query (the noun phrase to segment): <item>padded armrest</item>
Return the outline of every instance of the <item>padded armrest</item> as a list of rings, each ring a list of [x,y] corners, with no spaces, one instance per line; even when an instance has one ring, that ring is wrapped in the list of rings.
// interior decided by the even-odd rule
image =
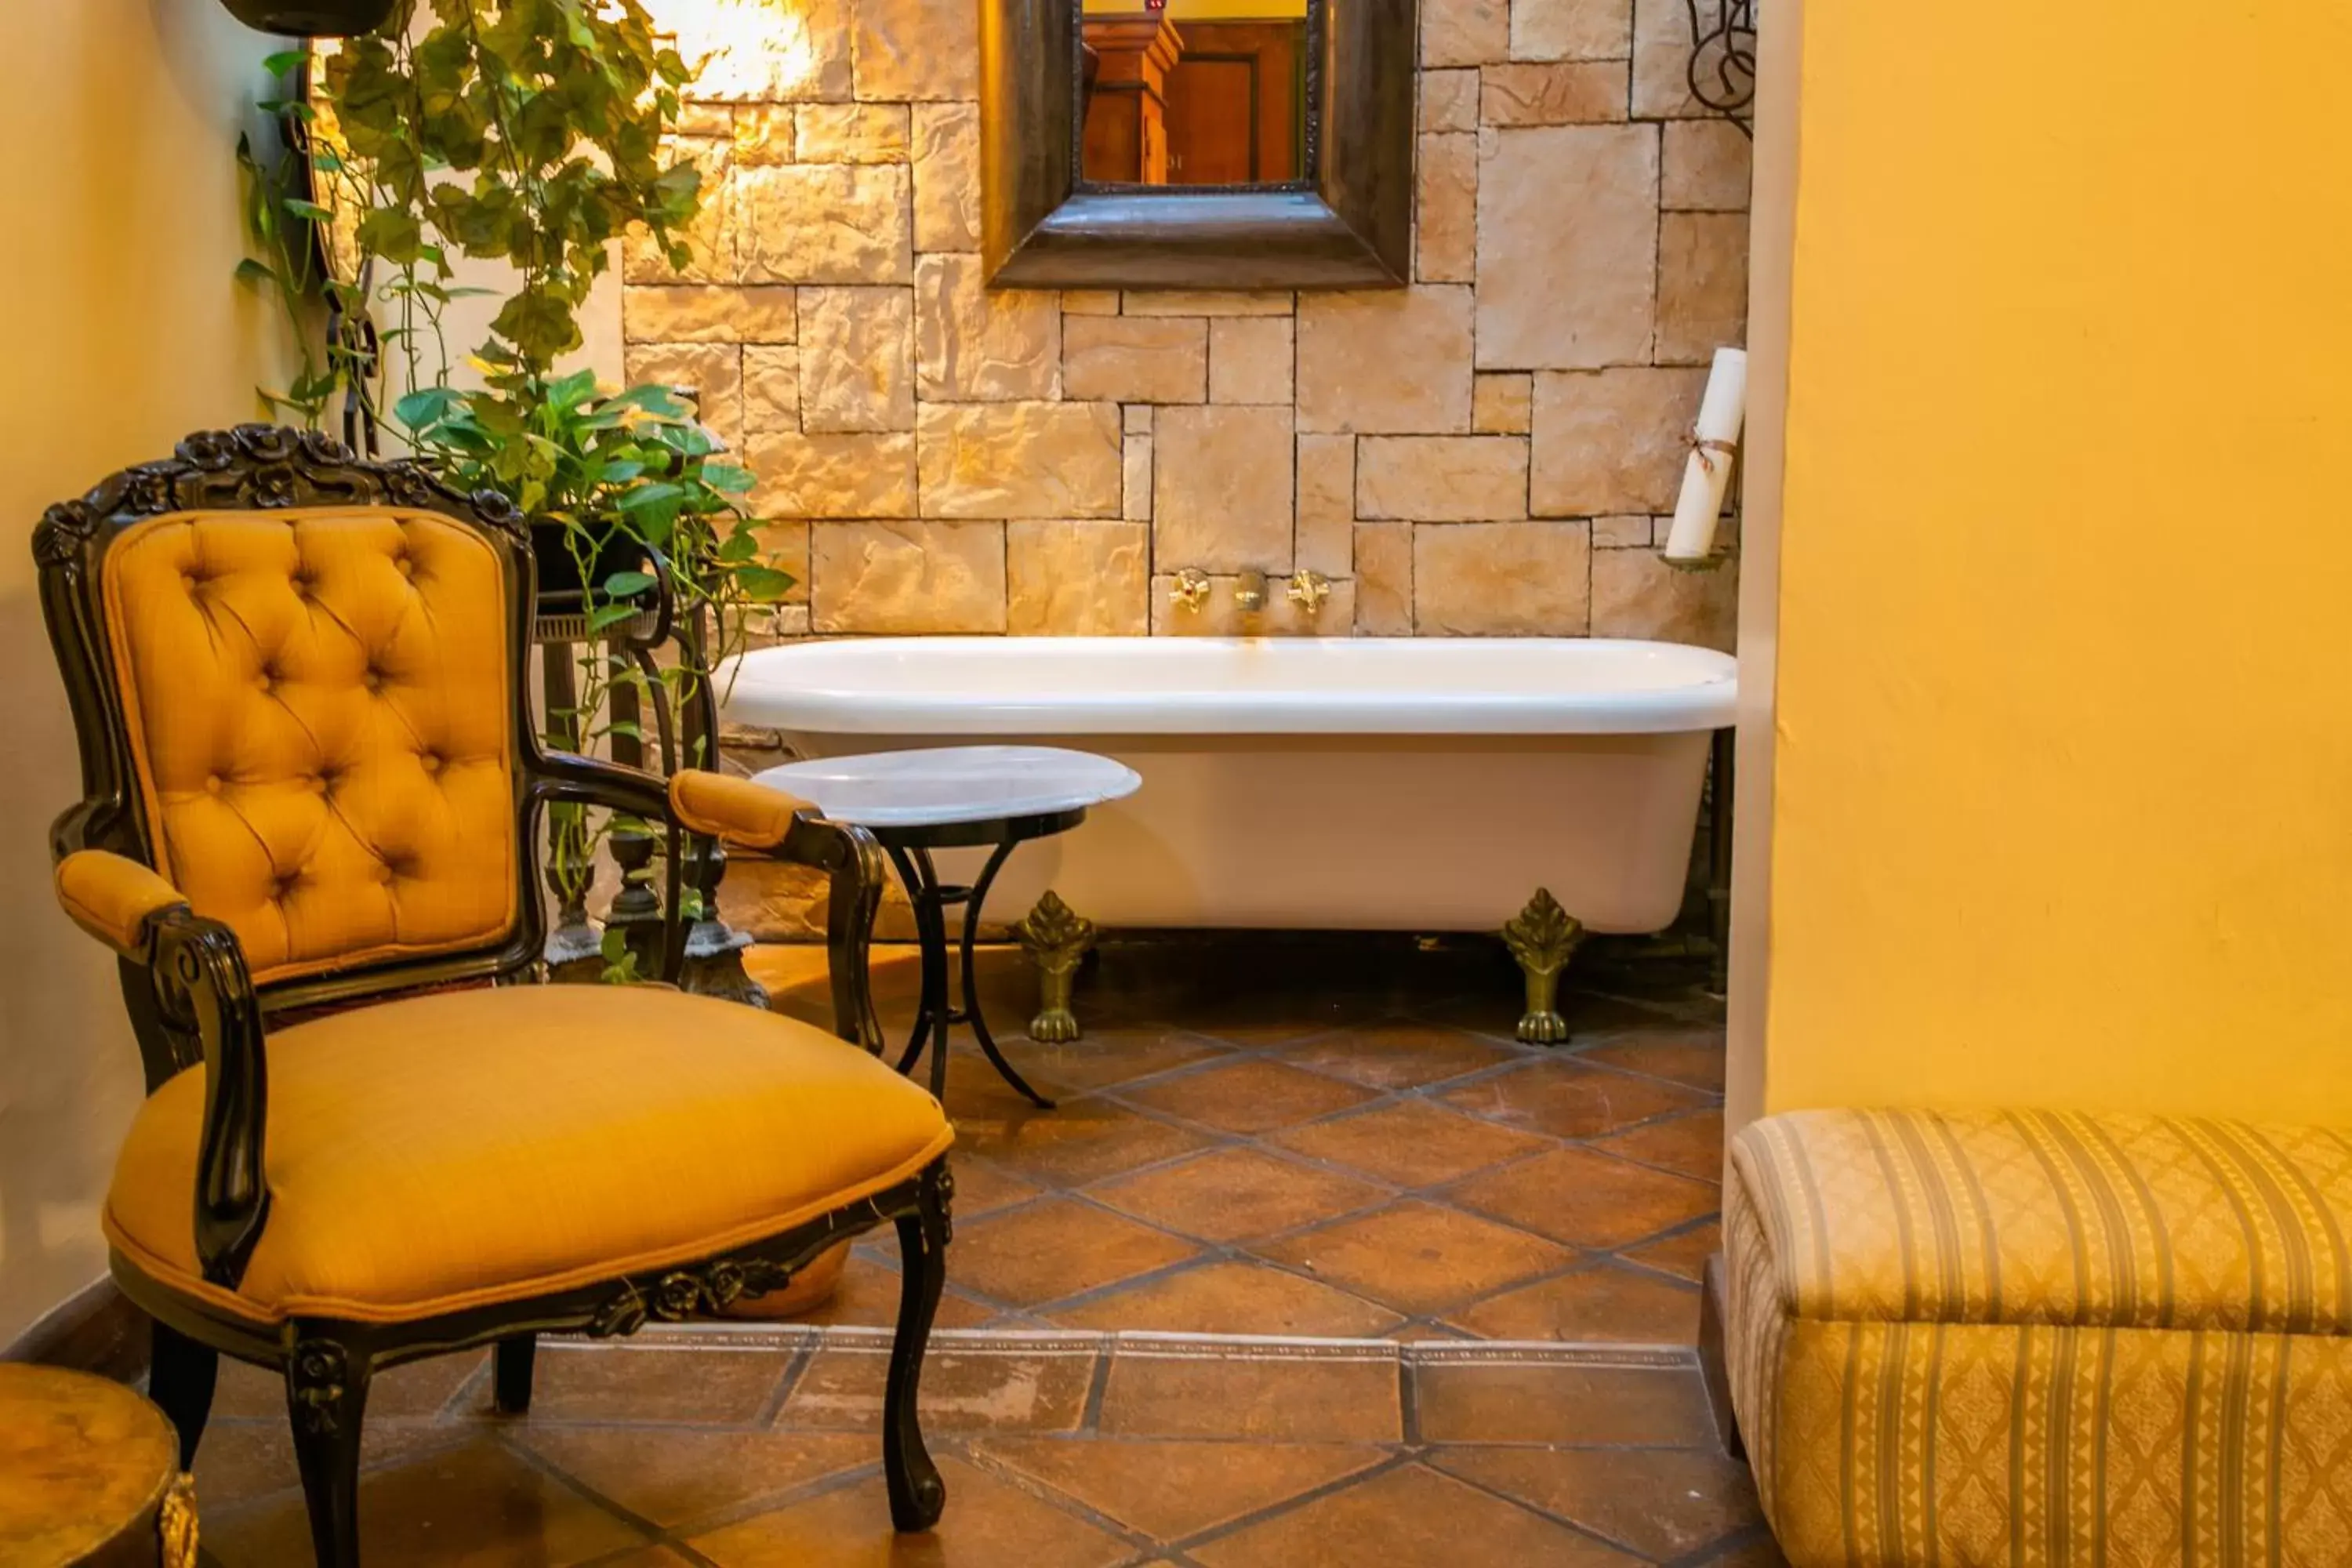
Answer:
[[[157,914],[188,903],[186,897],[156,871],[131,858],[104,850],[86,849],[68,854],[55,868],[54,880],[58,903],[78,925],[126,957],[141,959],[146,955],[148,922]]]
[[[704,770],[683,770],[669,780],[669,797],[673,813],[681,825],[697,833],[749,847],[772,848],[781,845],[791,832],[797,814],[814,808],[793,795],[747,780]]]

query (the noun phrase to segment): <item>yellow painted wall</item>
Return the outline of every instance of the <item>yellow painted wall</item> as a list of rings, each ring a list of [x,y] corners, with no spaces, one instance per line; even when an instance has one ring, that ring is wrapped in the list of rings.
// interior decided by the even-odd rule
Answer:
[[[2029,1102],[2352,1121],[2352,132],[2325,64],[2352,53],[2352,8],[2322,0],[2149,8],[2132,0],[1992,0],[1945,16],[1898,5],[1813,2],[1804,6],[1779,573],[1764,1103],[1772,1110],[1816,1104]]]
[[[127,463],[165,454],[187,430],[256,417],[255,384],[283,378],[269,360],[277,323],[229,278],[240,250],[233,146],[250,101],[267,84],[257,62],[275,44],[239,26],[211,0],[79,0],[67,5],[0,4],[0,143],[10,160],[0,210],[0,731],[8,741],[0,777],[0,1343],[105,1270],[97,1215],[112,1154],[142,1088],[110,959],[58,914],[47,893],[47,824],[79,790],[68,721],[35,600],[28,537],[41,510]]]

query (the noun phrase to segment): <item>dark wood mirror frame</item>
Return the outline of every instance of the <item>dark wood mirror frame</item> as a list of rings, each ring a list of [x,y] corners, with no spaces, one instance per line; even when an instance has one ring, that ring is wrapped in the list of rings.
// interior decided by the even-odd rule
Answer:
[[[990,286],[1066,289],[1290,289],[1402,287],[1410,278],[1417,0],[1330,0],[1315,9],[1308,39],[1306,178],[1278,185],[1179,188],[1101,184],[1081,178],[1080,0],[982,0],[981,37],[983,247]]]

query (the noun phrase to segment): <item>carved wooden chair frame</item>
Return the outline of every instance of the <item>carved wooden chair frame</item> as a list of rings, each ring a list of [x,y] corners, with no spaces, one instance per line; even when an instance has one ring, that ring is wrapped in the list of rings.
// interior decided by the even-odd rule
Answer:
[[[528,530],[520,514],[495,492],[460,496],[415,462],[367,463],[323,435],[252,425],[189,436],[172,458],[131,468],[47,512],[33,535],[41,599],[78,730],[84,797],[52,826],[52,858],[99,848],[156,866],[105,627],[101,563],[117,538],[145,518],[181,511],[382,505],[434,511],[475,528],[497,548],[506,577],[518,831],[516,928],[497,945],[255,986],[232,930],[180,906],[148,920],[142,951],[120,961],[122,991],[142,1056],[149,1092],[198,1062],[209,1074],[193,1222],[205,1280],[234,1289],[267,1224],[265,1033],[272,1016],[448,984],[534,978],[547,933],[534,873],[537,818],[551,802],[593,804],[643,819],[667,834],[668,886],[662,977],[674,981],[684,957],[678,884],[690,847],[658,776],[541,746],[525,681],[534,584]],[[281,1373],[319,1563],[344,1568],[358,1562],[357,1489],[361,1420],[372,1374],[410,1360],[493,1345],[495,1408],[509,1415],[527,1409],[539,1334],[626,1335],[651,1320],[683,1321],[782,1287],[809,1261],[844,1238],[893,1221],[905,1261],[902,1301],[885,1396],[884,1458],[892,1513],[899,1529],[926,1529],[940,1515],[945,1490],[917,1426],[916,1391],[950,1241],[952,1179],[943,1156],[910,1179],[812,1221],[685,1267],[622,1275],[551,1294],[394,1324],[301,1318],[273,1325],[243,1319],[161,1284],[115,1257],[116,1282],[155,1322],[150,1391],[180,1431],[184,1464],[191,1463],[206,1422],[221,1353]],[[885,877],[879,849],[866,831],[801,814],[774,854],[830,874],[830,974],[838,1034],[872,1052],[881,1046],[867,986],[866,942]]]

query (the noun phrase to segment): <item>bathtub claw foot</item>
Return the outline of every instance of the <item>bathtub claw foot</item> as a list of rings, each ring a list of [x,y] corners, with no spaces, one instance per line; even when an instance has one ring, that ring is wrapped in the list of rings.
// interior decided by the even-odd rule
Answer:
[[[1072,1006],[1073,987],[1079,966],[1093,947],[1098,931],[1093,922],[1076,914],[1050,889],[1014,929],[1014,934],[1039,971],[1041,1007],[1027,1027],[1030,1038],[1040,1043],[1061,1044],[1078,1040],[1083,1034]]]
[[[1521,968],[1526,985],[1526,1011],[1517,1026],[1517,1037],[1525,1044],[1557,1045],[1568,1039],[1568,1026],[1556,1006],[1559,979],[1583,937],[1581,922],[1568,915],[1548,889],[1538,889],[1527,906],[1498,933]]]

